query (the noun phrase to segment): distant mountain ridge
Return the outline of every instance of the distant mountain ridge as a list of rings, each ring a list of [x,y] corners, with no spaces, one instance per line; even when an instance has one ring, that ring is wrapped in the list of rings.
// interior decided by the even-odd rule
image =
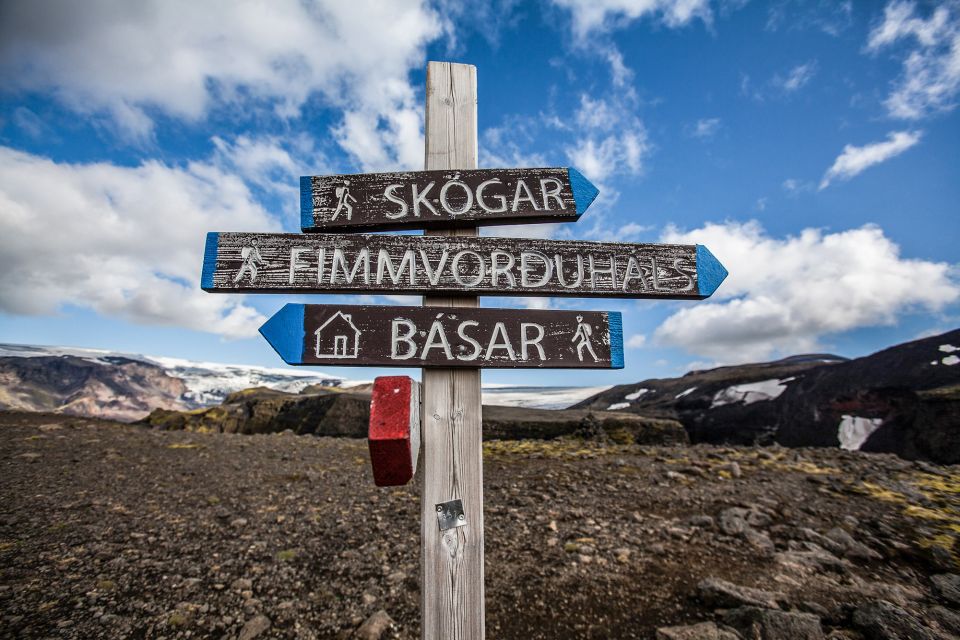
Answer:
[[[775,362],[729,366],[710,370],[690,372],[680,378],[652,379],[629,385],[619,385],[576,404],[573,408],[630,412],[646,416],[680,420],[693,442],[724,444],[780,444],[793,447],[823,446],[898,454],[907,458],[925,458],[948,464],[960,463],[960,329],[943,334],[897,345],[868,356],[851,360],[823,354],[790,357]]]
[[[342,377],[309,370],[274,369],[265,367],[211,363],[83,348],[5,344],[0,344],[0,408],[36,411],[51,411],[121,420],[138,420],[156,408],[175,410],[196,409],[219,404],[232,393],[254,387],[265,387],[296,394],[312,385],[337,386],[346,382]]]
[[[84,348],[9,344],[0,343],[0,409],[57,412],[127,421],[140,420],[153,409],[192,410],[218,406],[234,393],[256,388],[266,388],[289,394],[298,394],[312,387],[346,387],[357,389],[365,384],[311,368],[299,369],[213,363]],[[608,387],[529,387],[484,384],[484,403],[543,409],[563,408]],[[41,372],[44,367],[57,372],[53,378]],[[145,382],[146,378],[152,379],[153,388]],[[57,375],[62,382],[54,384]],[[183,387],[173,390],[176,383]]]
[[[14,410],[43,411],[127,421],[137,419],[156,406],[186,409],[187,405],[182,400],[187,390],[183,381],[169,375],[158,366],[137,360],[110,356],[109,361],[95,362],[74,356],[38,356],[28,358],[12,357],[0,357],[0,408]]]

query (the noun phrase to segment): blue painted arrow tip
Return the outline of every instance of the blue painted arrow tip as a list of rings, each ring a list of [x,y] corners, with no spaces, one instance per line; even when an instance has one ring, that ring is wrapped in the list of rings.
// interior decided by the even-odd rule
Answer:
[[[728,275],[728,271],[704,245],[696,245],[697,280],[699,296],[708,297],[712,295]]]
[[[307,176],[300,176],[300,203],[301,225],[301,230],[304,231],[312,230],[315,226],[313,215],[311,177]]]
[[[209,232],[206,237],[201,280],[201,289],[208,290],[213,288],[214,282],[213,278],[216,267],[218,248],[218,238],[219,234],[216,232]]]
[[[302,364],[302,355],[304,343],[304,305],[300,304],[288,303],[262,325],[259,330],[261,334],[287,364],[295,365]]]
[[[616,369],[622,369],[624,366],[624,356],[622,326],[622,314],[619,312],[607,312],[610,338],[611,368]]]
[[[568,167],[568,176],[576,207],[578,214],[583,214],[599,194],[599,190],[582,174],[574,168]]]

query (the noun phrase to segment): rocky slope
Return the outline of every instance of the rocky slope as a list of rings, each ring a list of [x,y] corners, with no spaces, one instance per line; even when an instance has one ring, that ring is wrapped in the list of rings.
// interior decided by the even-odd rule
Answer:
[[[58,412],[73,415],[100,417],[118,420],[136,420],[156,407],[180,409],[187,407],[182,399],[187,389],[182,380],[170,376],[159,366],[140,361],[112,356],[107,363],[95,362],[72,356],[40,356],[31,358],[11,357],[0,357],[0,409]]]
[[[484,444],[487,636],[495,639],[822,640],[944,640],[960,636],[960,582],[956,555],[960,516],[958,469],[842,450],[735,447],[645,447],[569,439],[548,441],[495,441]],[[0,456],[5,480],[0,485],[0,638],[382,638],[419,638],[419,504],[417,484],[381,490],[373,486],[365,443],[358,439],[163,431],[62,416],[0,413]]]
[[[185,388],[177,400],[179,405],[192,409],[218,404],[230,393],[259,386],[295,393],[311,385],[336,386],[343,382],[342,378],[311,369],[301,370],[190,361],[181,359],[89,349],[68,347],[23,345],[0,343],[0,358],[13,367],[19,366],[34,369],[40,366],[38,362],[28,362],[35,358],[48,359],[67,356],[73,362],[84,361],[88,369],[110,369],[117,363],[135,362],[149,367],[158,368],[171,377],[180,380]],[[23,392],[16,384],[0,381],[0,393],[13,395]],[[120,382],[123,378],[123,372],[101,371],[100,376],[112,376]],[[106,399],[91,396],[86,402],[94,412],[98,403]],[[148,389],[142,401],[148,409],[136,417],[142,417],[149,410],[149,395],[154,390]],[[134,390],[131,385],[125,392],[129,396]],[[99,415],[95,412],[83,415]]]
[[[219,406],[189,411],[158,409],[142,420],[142,424],[158,429],[251,434],[290,431],[296,434],[342,437],[365,438],[368,432],[370,391],[341,390],[312,386],[297,395],[262,388],[233,393]],[[483,410],[483,439],[550,439],[571,435],[599,436],[618,443],[683,444],[688,442],[687,434],[678,421],[612,412],[581,410],[550,410],[484,405]]]
[[[908,459],[921,458],[952,464],[960,461],[960,362],[960,329],[938,336],[899,345],[866,357],[848,361],[834,356],[805,356],[769,363],[734,366],[690,373],[680,378],[648,380],[636,384],[618,386],[579,403],[576,408],[610,410],[681,420],[693,442],[744,444],[777,442],[789,446],[822,446],[895,453]]]

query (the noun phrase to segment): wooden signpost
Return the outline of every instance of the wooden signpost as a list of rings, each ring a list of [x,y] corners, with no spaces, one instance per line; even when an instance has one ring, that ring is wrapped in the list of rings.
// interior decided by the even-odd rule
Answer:
[[[558,311],[486,308],[443,310],[421,307],[287,304],[262,326],[260,332],[287,364],[298,365],[408,367],[557,368],[611,369],[623,367],[623,346],[620,312]]]
[[[245,292],[346,293],[352,292],[473,294],[690,299],[709,297],[726,275],[726,271],[704,245],[645,244],[477,237],[346,234],[281,234],[209,233],[207,238],[202,287],[209,292]]]
[[[301,179],[302,229],[310,234],[209,233],[207,237],[201,285],[205,291],[228,293],[424,293],[423,307],[287,304],[260,331],[288,364],[422,367],[422,388],[407,377],[378,378],[373,391],[369,443],[377,485],[401,484],[412,479],[422,446],[421,557],[422,638],[426,640],[481,640],[484,636],[484,564],[480,368],[619,368],[623,366],[622,320],[617,312],[479,309],[476,295],[681,299],[701,299],[712,295],[728,272],[703,245],[635,244],[477,237],[477,225],[575,221],[596,197],[598,190],[573,168],[477,170],[476,68],[469,65],[430,62],[427,70],[424,172],[305,177]],[[426,235],[373,235],[354,232],[404,228],[426,229]]]
[[[423,229],[500,224],[522,224],[540,222],[572,222],[577,220],[599,193],[596,187],[574,168],[528,168],[524,169],[444,170],[392,173],[302,177],[300,186],[301,200],[301,230],[311,232],[344,229],[369,231],[410,228]]]

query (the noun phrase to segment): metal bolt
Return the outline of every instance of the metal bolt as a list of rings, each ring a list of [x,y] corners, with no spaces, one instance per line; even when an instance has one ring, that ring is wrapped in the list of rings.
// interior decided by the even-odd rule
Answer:
[[[439,513],[443,511],[443,507],[441,505],[437,505],[436,508],[437,512]]]
[[[435,420],[439,421],[441,418],[439,414],[437,413],[436,412],[433,416],[434,420]]]
[[[459,514],[458,519],[462,521],[465,520],[465,515],[463,514]]]

